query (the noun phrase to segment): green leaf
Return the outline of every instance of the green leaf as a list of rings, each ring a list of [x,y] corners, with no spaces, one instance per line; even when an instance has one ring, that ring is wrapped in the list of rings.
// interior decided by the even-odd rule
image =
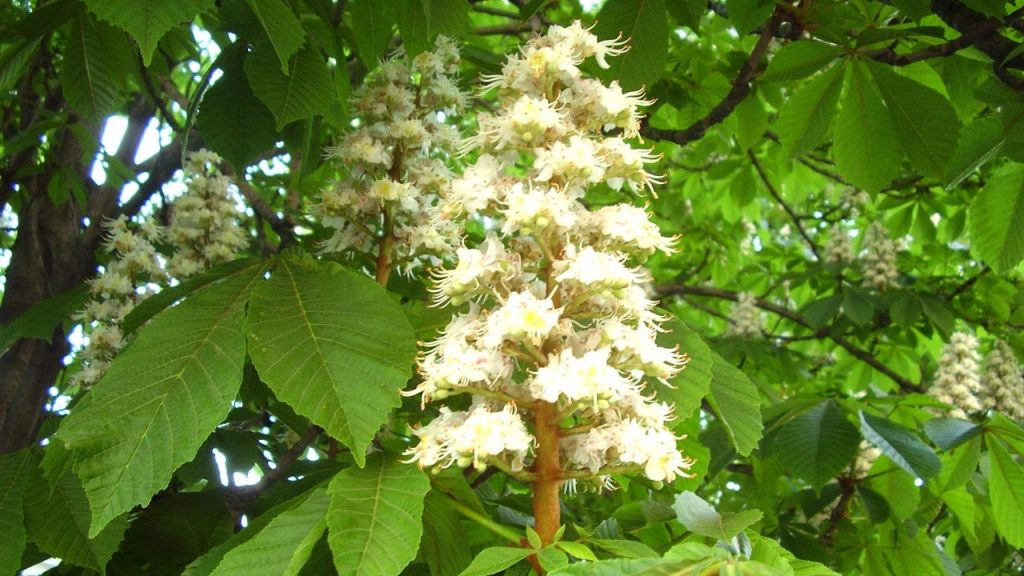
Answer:
[[[335,564],[340,576],[396,576],[415,558],[423,528],[422,517],[425,496],[430,488],[430,483],[423,471],[412,465],[386,461],[379,455],[368,460],[365,469],[351,467],[337,474],[327,490],[331,498],[327,519],[330,546],[333,552]]]
[[[834,66],[821,74],[816,76],[796,90],[785,102],[779,111],[778,124],[779,137],[788,155],[795,156],[813,148],[825,140],[837,107],[842,85],[842,66]]]
[[[663,558],[643,558],[641,559],[618,559],[604,560],[593,563],[578,563],[572,564],[551,574],[551,576],[650,576],[662,573],[651,570],[667,563]],[[483,576],[495,573],[482,571],[472,576]]]
[[[431,576],[456,576],[470,564],[472,556],[466,544],[467,536],[461,525],[461,516],[448,505],[446,497],[433,488],[425,497],[423,519],[424,523],[422,540],[420,544],[420,554],[425,560],[430,570]]]
[[[691,491],[685,491],[675,496],[675,501],[672,507],[676,514],[677,520],[692,532],[703,536],[715,538],[724,541],[729,541],[741,531],[760,520],[764,516],[760,510],[748,510],[736,513],[720,514],[706,501]]]
[[[314,545],[319,541],[326,529],[326,514],[329,503],[326,487],[321,486],[311,491],[301,503],[275,516],[250,539],[227,552],[213,571],[210,576],[293,576],[299,573],[309,557]]]
[[[610,68],[601,75],[607,80],[617,80],[624,90],[632,90],[651,85],[662,76],[668,56],[669,29],[664,0],[607,0],[597,15],[593,32],[601,39],[612,39],[619,35],[630,40],[630,48],[628,52],[609,61]]]
[[[409,379],[416,348],[413,333],[401,309],[382,288],[366,277],[340,267],[307,267],[294,261],[280,260],[269,281],[261,283],[253,292],[246,329],[249,336],[249,353],[260,376],[281,400],[350,448],[358,464],[363,464],[367,447],[391,410],[401,404],[399,392]]]
[[[533,550],[524,548],[498,547],[491,547],[483,550],[474,558],[472,562],[459,576],[489,576],[502,571],[520,562],[533,554]]]
[[[21,81],[29,63],[40,46],[38,39],[21,39],[5,47],[0,54],[0,91],[5,93],[15,88],[18,82]]]
[[[1002,166],[990,177],[983,188],[973,199],[969,214],[969,225],[972,252],[998,272],[1003,273],[1012,269],[1024,259],[1024,164],[1012,162]]]
[[[184,572],[184,576],[209,576],[218,566],[227,554],[236,548],[244,545],[258,535],[277,517],[298,507],[307,501],[310,493],[306,492],[280,503],[252,518],[245,530],[236,533],[192,562]]]
[[[591,539],[587,542],[615,556],[626,558],[656,558],[660,556],[656,551],[645,544],[641,542],[631,540],[613,539]]]
[[[945,174],[946,190],[952,189],[972,174],[980,167],[997,157],[1002,149],[1005,142],[1005,135],[1002,128],[1002,122],[998,117],[990,116],[977,119],[964,127],[957,149],[950,161]]]
[[[742,101],[735,109],[736,133],[737,142],[742,149],[746,150],[755,148],[764,141],[764,134],[768,127],[768,114],[763,103],[756,94],[751,94]],[[755,187],[751,187],[752,192]]]
[[[356,0],[352,5],[352,24],[351,28],[359,58],[367,68],[371,70],[375,68],[387,50],[393,34],[392,29],[395,23],[394,7],[392,3],[373,0]]]
[[[674,0],[667,3],[666,7],[669,12],[680,24],[688,27],[694,32],[699,32],[699,27],[704,15],[708,12],[708,4],[703,0]]]
[[[133,308],[131,312],[126,316],[122,326],[124,333],[129,334],[133,332],[160,312],[192,293],[214,282],[252,267],[258,265],[258,261],[251,258],[242,258],[217,265],[200,274],[172,287],[165,287],[158,293],[148,297]]]
[[[26,523],[30,541],[36,544],[41,551],[59,558],[68,563],[105,573],[105,567],[119,547],[124,533],[128,526],[128,514],[123,514],[114,519],[94,538],[89,538],[90,520],[90,506],[80,480],[68,470],[57,482],[52,492],[45,482],[37,482],[27,490],[25,497]]]
[[[283,74],[274,53],[265,46],[259,46],[245,58],[244,68],[246,76],[255,95],[273,113],[278,131],[292,121],[307,119],[328,109],[332,102],[332,94],[336,93],[327,64],[317,50],[307,45],[291,58],[289,75]]]
[[[786,471],[808,481],[814,488],[819,488],[847,467],[857,454],[860,437],[856,427],[848,421],[842,410],[831,400],[826,400],[797,416],[782,426],[772,441],[772,453]]]
[[[711,386],[708,400],[715,412],[719,415],[731,441],[740,455],[749,455],[762,437],[763,427],[760,410],[760,403],[757,388],[741,370],[712,352],[713,357]]]
[[[993,513],[999,532],[1010,545],[1016,548],[1024,547],[1024,516],[1021,512],[1024,508],[1024,469],[1021,464],[1015,461],[998,440],[993,439],[986,443],[990,454],[991,468],[989,479],[989,490]]]
[[[14,342],[23,338],[34,338],[51,342],[55,331],[62,321],[68,318],[83,306],[88,297],[89,291],[88,285],[84,283],[44,300],[23,313],[6,325],[0,325],[0,352],[4,351]]]
[[[902,156],[896,141],[892,136],[894,127],[877,88],[870,80],[862,63],[855,62],[848,67],[846,87],[841,109],[836,121],[833,151],[839,172],[853,184],[869,191],[877,191],[898,175]]]
[[[924,175],[942,178],[956,149],[959,136],[960,123],[955,110],[946,97],[931,88],[893,72],[889,66],[869,61],[868,65],[885,102],[898,138],[912,165]]]
[[[87,7],[99,17],[127,31],[138,42],[145,65],[149,66],[159,41],[165,34],[178,25],[191,20],[204,11],[214,6],[214,0],[85,0]]]
[[[660,384],[654,385],[655,393],[659,400],[669,403],[675,407],[675,413],[680,421],[687,419],[700,405],[701,401],[709,392],[712,378],[713,354],[700,337],[687,326],[677,319],[673,319],[664,325],[665,331],[658,336],[658,345],[666,347],[678,347],[679,352],[687,355],[689,359],[685,367],[675,378],[670,381],[671,387]]]
[[[574,557],[582,560],[595,561],[598,559],[592,550],[584,543],[571,541],[559,541],[557,546]]]
[[[859,326],[864,326],[873,320],[875,310],[872,302],[863,291],[853,288],[847,287],[844,292],[842,308],[846,316],[852,321]]]
[[[85,117],[98,120],[116,108],[121,102],[121,94],[124,87],[127,70],[134,68],[129,45],[123,33],[96,19],[84,11],[73,21],[66,46],[65,60],[61,69],[61,85],[64,96],[74,109]]]
[[[92,510],[90,537],[94,537],[113,519],[137,505],[148,503],[153,494],[166,486],[174,470],[191,460],[205,439],[227,415],[240,384],[245,357],[244,312],[251,284],[260,276],[261,266],[253,266],[201,291],[154,318],[116,358],[105,375],[60,425],[57,436],[73,454],[75,473],[82,479]]]
[[[465,35],[469,31],[468,4],[462,0],[397,0],[396,4],[398,27],[402,37],[402,42],[408,54],[413,56],[429,49],[436,36],[440,34],[455,38]],[[466,45],[464,56],[469,60],[472,47]]]
[[[23,511],[23,498],[25,490],[29,485],[28,481],[36,470],[38,463],[38,456],[32,449],[24,449],[20,451],[0,455],[0,574],[16,574],[21,567],[21,558],[26,545],[26,534]]]
[[[283,0],[247,0],[251,9],[267,34],[281,64],[282,73],[288,74],[290,58],[305,44],[305,32],[299,20]]]
[[[275,119],[266,106],[255,97],[243,71],[241,58],[234,58],[232,62],[226,63],[223,76],[205,93],[199,106],[196,127],[210,149],[222,155],[236,170],[241,171],[251,162],[273,148],[276,140]]]
[[[860,411],[860,417],[862,434],[869,442],[878,448],[896,464],[912,475],[921,479],[926,480],[940,471],[941,461],[932,449],[925,444],[907,429],[891,421]]]
[[[982,427],[968,421],[951,418],[936,418],[924,424],[924,431],[933,442],[944,450],[949,450],[978,435],[983,431]]]
[[[811,75],[825,67],[842,53],[840,47],[810,40],[793,42],[783,45],[772,58],[760,80],[764,82],[783,81],[792,81],[801,79]]]
[[[772,3],[768,0],[725,0],[729,19],[739,34],[744,35],[753,31],[770,17],[774,8]]]

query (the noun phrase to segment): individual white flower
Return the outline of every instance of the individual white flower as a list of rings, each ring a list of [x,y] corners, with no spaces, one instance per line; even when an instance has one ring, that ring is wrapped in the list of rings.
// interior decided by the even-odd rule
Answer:
[[[661,347],[656,344],[656,329],[647,323],[641,323],[636,326],[631,326],[617,319],[610,319],[598,325],[602,336],[611,346],[615,352],[614,359],[615,365],[624,370],[638,370],[644,374],[664,381],[676,375],[686,365],[686,358],[680,355],[676,349]]]
[[[974,336],[961,332],[954,332],[944,347],[940,356],[934,382],[928,393],[943,402],[950,404],[953,408],[950,414],[958,418],[966,418],[968,414],[982,410],[980,378],[979,368],[980,356],[977,350],[978,342]]]
[[[546,99],[523,95],[502,113],[495,115],[482,115],[479,119],[479,127],[478,142],[482,145],[493,146],[493,149],[499,151],[511,148],[528,147],[532,148],[560,138],[564,135],[567,129],[563,113]]]
[[[506,235],[516,231],[529,235],[537,231],[543,231],[551,227],[560,235],[575,226],[577,219],[574,200],[556,188],[531,188],[517,182],[507,193],[501,210],[504,220],[502,231]]]
[[[577,184],[596,184],[603,180],[606,167],[604,159],[599,153],[598,145],[592,140],[580,135],[574,135],[569,138],[568,142],[556,141],[549,147],[540,148],[535,151],[534,168],[538,171],[537,180],[544,181],[552,181],[557,174],[563,180],[563,184],[570,182]]]
[[[526,341],[533,344],[541,344],[559,323],[561,309],[555,307],[549,298],[539,298],[529,291],[510,293],[505,302],[488,316],[482,340],[486,346],[499,347],[503,341]]]
[[[643,209],[626,203],[603,207],[589,214],[588,225],[596,228],[595,241],[603,243],[609,249],[646,256],[658,251],[669,254],[673,249],[674,239],[663,236],[658,226],[651,221],[648,213]]]
[[[610,352],[607,348],[589,351],[577,358],[572,349],[565,349],[556,356],[550,357],[547,365],[540,367],[529,385],[532,397],[555,404],[563,398],[571,402],[587,401],[598,407],[600,401],[614,401],[624,396],[635,388],[635,382],[621,373],[609,363]]]
[[[645,276],[638,270],[626,266],[623,257],[617,254],[598,251],[589,246],[587,246],[570,256],[568,260],[559,262],[556,266],[562,270],[555,278],[558,282],[582,286],[593,290],[610,289],[622,289],[645,280]]]

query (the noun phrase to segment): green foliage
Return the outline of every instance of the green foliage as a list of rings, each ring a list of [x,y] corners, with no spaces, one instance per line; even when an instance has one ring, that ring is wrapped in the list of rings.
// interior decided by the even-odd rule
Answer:
[[[294,55],[288,63],[289,74],[283,72],[272,49],[264,44],[258,47],[245,59],[244,70],[254,94],[272,113],[278,130],[293,121],[307,119],[330,107],[334,90],[330,72],[326,64],[313,48],[307,46]]]
[[[835,141],[833,146],[837,167],[851,183],[870,191],[877,191],[887,184],[899,173],[901,154],[896,141],[892,139],[894,127],[878,89],[868,76],[865,66],[859,62],[853,62],[847,68],[845,94],[842,101],[842,108],[836,119]]]
[[[665,0],[606,0],[596,18],[597,23],[594,31],[600,38],[611,39],[620,36],[630,40],[630,51],[608,63],[610,67],[605,76],[609,79],[617,80],[624,90],[634,90],[651,84],[661,73],[668,57],[668,22],[665,16]]]
[[[135,340],[116,360],[88,397],[62,424],[57,438],[72,452],[75,472],[82,480],[91,510],[89,537],[96,537],[109,522],[137,505],[144,504],[169,482],[172,472],[193,457],[205,438],[226,416],[239,385],[245,356],[244,311],[249,291],[262,269],[255,265],[201,291],[182,305],[169,309],[140,331]]]
[[[972,200],[970,226],[973,252],[997,271],[1008,271],[1021,262],[1024,257],[1024,164],[1008,163],[1000,168]]]
[[[213,0],[184,0],[173,2],[165,2],[161,0],[86,0],[87,7],[99,17],[128,32],[135,40],[140,48],[142,57],[146,66],[150,65],[160,39],[174,27],[188,21],[214,5]]]
[[[948,1],[943,12],[920,0],[780,4],[762,0],[607,0],[603,3],[436,0],[182,0],[54,0],[0,5],[0,98],[4,103],[0,167],[0,259],[6,293],[0,309],[0,363],[40,366],[40,383],[16,383],[0,372],[0,425],[6,433],[25,397],[41,404],[19,451],[0,456],[0,573],[14,573],[49,556],[62,558],[61,573],[182,574],[525,575],[536,562],[554,575],[786,574],[1005,574],[1024,538],[1024,432],[1007,406],[954,417],[928,393],[939,378],[942,347],[954,331],[974,334],[984,357],[999,338],[1024,359],[1024,116],[1020,36],[1004,22],[1014,8],[989,0]],[[347,99],[390,53],[413,57],[444,33],[461,45],[460,87],[470,89],[549,22],[567,26],[577,18],[605,39],[629,38],[630,52],[587,70],[655,99],[640,135],[663,161],[651,168],[666,178],[653,194],[590,188],[588,207],[626,201],[647,207],[666,236],[678,236],[678,252],[648,260],[659,315],[672,316],[658,342],[689,356],[688,368],[668,383],[652,382],[646,392],[673,407],[672,428],[695,476],[663,485],[628,474],[613,476],[614,492],[583,482],[561,495],[563,534],[546,548],[532,528],[531,483],[493,470],[453,469],[432,477],[401,461],[417,430],[437,413],[398,393],[418,385],[413,356],[450,320],[452,310],[429,307],[432,268],[393,275],[386,290],[364,276],[372,261],[320,252],[328,233],[315,211],[322,191],[351,169],[323,157],[364,119],[350,116]],[[202,145],[218,152],[245,183],[247,256],[149,296],[120,325],[129,343],[94,389],[80,390],[70,380],[80,363],[59,364],[96,265],[107,266],[99,223],[118,214],[171,216],[182,156]],[[864,233],[876,221],[895,244],[895,285],[873,288]],[[735,299],[743,291],[757,297],[758,335],[737,337]],[[445,120],[471,136],[493,96],[489,92]],[[862,437],[882,453],[873,463],[857,448]],[[121,122],[129,124],[124,145],[109,144]],[[439,159],[457,175],[469,157]],[[444,405],[461,411],[469,400],[454,393]],[[486,223],[470,231],[469,248],[489,231]],[[850,239],[849,252],[833,258],[836,239]]]
[[[687,491],[676,495],[675,502],[673,506],[679,522],[692,532],[699,535],[709,537],[728,542],[738,535],[741,531],[760,520],[764,516],[759,510],[748,510],[731,514],[723,514],[718,512],[707,502],[692,492]]]
[[[379,457],[368,460],[365,469],[349,468],[336,475],[329,486],[330,506],[326,516],[330,534],[329,539],[336,569],[340,575],[369,576],[397,576],[414,557],[423,531],[422,516],[425,497],[431,485],[422,471],[411,465],[385,461]]]
[[[253,292],[246,329],[249,336],[249,352],[261,377],[277,396],[351,449],[356,462],[362,465],[367,447],[391,410],[400,404],[398,391],[403,388],[410,374],[415,347],[412,331],[399,307],[388,300],[384,291],[369,279],[344,269],[280,260],[269,281],[259,284]]]
[[[781,426],[772,440],[772,452],[786,470],[805,480],[813,487],[820,488],[849,465],[857,453],[860,436],[855,426],[849,422],[843,411],[832,400],[826,400],[796,416]]]

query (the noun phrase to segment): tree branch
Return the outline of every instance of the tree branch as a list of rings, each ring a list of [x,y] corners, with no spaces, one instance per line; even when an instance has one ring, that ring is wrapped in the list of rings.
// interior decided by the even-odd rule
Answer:
[[[724,121],[751,91],[751,83],[757,73],[759,65],[770,45],[773,38],[774,15],[772,20],[765,24],[757,43],[732,83],[732,87],[726,96],[705,116],[683,130],[664,130],[651,127],[645,122],[641,129],[641,135],[646,138],[670,141],[680,145],[701,139],[711,127]]]
[[[238,487],[230,488],[227,495],[228,507],[235,511],[243,511],[279,480],[284,477],[290,467],[308,448],[317,438],[322,431],[319,427],[314,425],[277,460],[276,467],[270,470],[255,484],[251,486]]]
[[[828,328],[817,329],[806,319],[794,311],[787,308],[759,298],[755,298],[756,305],[762,309],[787,319],[802,327],[813,331],[822,338],[828,338],[855,357],[891,379],[904,391],[913,392],[924,392],[921,386],[900,375],[880,361],[869,352],[851,342],[843,336],[836,334],[832,334]],[[656,287],[656,292],[661,296],[679,296],[690,295],[710,297],[734,301],[738,301],[738,293],[706,286],[672,285],[662,285]]]
[[[793,222],[798,232],[807,244],[817,260],[822,261],[818,247],[805,230],[798,216],[781,196],[768,177],[764,169],[753,150],[748,150],[748,155],[760,178],[767,188],[772,196],[781,206]]]

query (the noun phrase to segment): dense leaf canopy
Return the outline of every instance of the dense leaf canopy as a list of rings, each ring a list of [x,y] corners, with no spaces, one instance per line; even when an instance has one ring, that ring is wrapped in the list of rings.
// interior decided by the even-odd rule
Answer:
[[[540,574],[976,575],[1024,573],[1024,333],[1024,3],[986,0],[803,1],[737,0],[531,0],[13,0],[0,6],[0,483],[0,575],[42,563],[61,574],[338,574],[358,576]],[[393,213],[382,215],[374,256],[324,251],[333,231],[317,211],[324,189],[359,170],[335,159],[338,144],[363,123],[352,102],[389,57],[410,60],[447,35],[460,47],[459,88],[472,95],[462,108],[437,120],[470,137],[497,100],[479,86],[532,36],[579,19],[603,40],[628,38],[630,51],[584,71],[652,99],[638,133],[658,157],[654,191],[592,185],[582,202],[595,209],[621,202],[644,207],[679,250],[650,258],[650,293],[667,319],[658,342],[689,356],[685,370],[651,390],[674,408],[673,431],[694,475],[662,483],[627,474],[612,476],[615,488],[561,494],[561,529],[554,541],[534,530],[533,486],[511,469],[420,470],[403,455],[439,408],[399,394],[417,386],[417,344],[433,340],[454,314],[430,295],[445,260],[391,269]],[[218,154],[241,215],[248,251],[179,281],[132,277],[150,296],[119,321],[126,345],[92,387],[74,376],[91,367],[78,350],[100,330],[82,311],[100,272],[113,266],[107,227],[116,218],[171,224],[184,188],[184,160],[202,148]],[[476,153],[440,155],[446,169],[458,174]],[[467,230],[471,244],[484,241],[486,221]],[[157,260],[173,259],[171,242],[155,243]]]

